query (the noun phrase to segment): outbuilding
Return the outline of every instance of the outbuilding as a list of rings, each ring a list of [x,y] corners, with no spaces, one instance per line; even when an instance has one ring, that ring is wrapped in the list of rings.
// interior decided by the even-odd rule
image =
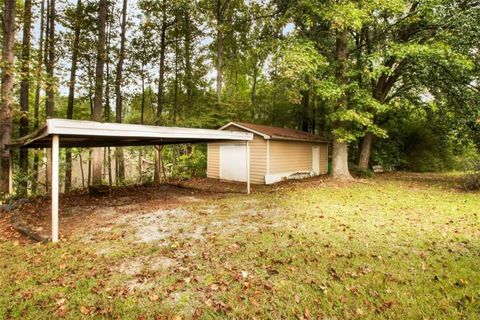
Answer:
[[[225,180],[245,182],[249,181],[256,184],[270,184],[288,179],[316,176],[328,173],[328,139],[314,134],[292,129],[239,122],[230,122],[218,130],[253,133],[253,140],[246,142],[214,142],[208,143],[207,158],[207,177]],[[245,161],[246,157],[251,161]]]

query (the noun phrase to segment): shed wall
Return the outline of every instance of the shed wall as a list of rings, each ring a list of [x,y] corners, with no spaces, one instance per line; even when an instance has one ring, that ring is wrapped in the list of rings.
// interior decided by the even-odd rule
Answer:
[[[328,171],[328,149],[327,144],[323,144],[307,142],[291,141],[286,141],[270,140],[270,174],[289,172],[306,171],[312,171],[312,146],[320,146],[320,173],[325,175]]]
[[[207,146],[207,177],[212,178],[216,178],[216,179],[220,178],[220,144],[218,143],[209,143]]]
[[[267,164],[267,144],[265,139],[258,135],[254,134],[253,140],[250,143],[250,177],[251,183],[258,184],[264,184]],[[220,178],[220,145],[223,143],[209,143],[207,149],[207,177],[212,178]],[[231,131],[244,131],[244,130],[233,127]],[[238,159],[238,161],[246,161],[243,159]]]

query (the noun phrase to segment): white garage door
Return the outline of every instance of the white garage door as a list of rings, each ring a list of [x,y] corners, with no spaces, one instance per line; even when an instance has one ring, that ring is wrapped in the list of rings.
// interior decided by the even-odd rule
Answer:
[[[246,182],[247,180],[246,145],[238,144],[226,144],[220,146],[220,178],[222,179],[235,181]]]

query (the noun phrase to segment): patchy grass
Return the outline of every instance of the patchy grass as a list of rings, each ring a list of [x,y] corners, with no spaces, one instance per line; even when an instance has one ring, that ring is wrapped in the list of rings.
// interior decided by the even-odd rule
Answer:
[[[354,318],[427,319],[478,318],[480,311],[480,193],[460,193],[455,187],[457,177],[450,175],[394,174],[381,176],[355,183],[342,184],[321,180],[312,180],[259,189],[254,195],[230,194],[183,203],[181,207],[153,210],[149,212],[124,214],[95,229],[73,236],[59,244],[23,245],[10,241],[0,243],[0,318],[38,319],[55,317],[76,318],[82,317],[135,319],[140,318],[197,318],[206,319],[229,318],[306,318],[350,319]]]

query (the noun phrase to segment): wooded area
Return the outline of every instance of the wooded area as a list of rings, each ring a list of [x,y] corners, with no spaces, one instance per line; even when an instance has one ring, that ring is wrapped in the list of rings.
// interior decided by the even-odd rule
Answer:
[[[169,1],[163,0],[107,1],[4,0],[2,8],[2,64],[0,129],[0,192],[6,192],[10,153],[6,146],[16,138],[33,132],[48,117],[114,122],[209,128],[217,128],[233,120],[294,128],[329,137],[332,141],[332,177],[339,179],[351,179],[350,170],[363,172],[374,164],[419,171],[469,170],[478,159],[480,146],[479,68],[480,2],[459,0],[331,1],[306,0],[302,1],[279,0],[259,1],[229,0]],[[205,148],[158,147],[155,151],[138,148],[134,157],[126,157],[124,149],[94,148],[88,157],[88,184],[98,185],[107,177],[111,185],[113,175],[117,184],[125,181],[125,161],[139,161],[141,177],[142,160],[154,163],[154,172],[148,179],[160,180],[165,177],[165,162],[170,162],[172,175],[183,175],[176,163],[181,156],[195,175],[205,168]],[[30,152],[23,150],[14,155],[15,164],[19,169],[15,179],[20,194],[43,192],[48,189],[49,153],[42,150]],[[64,150],[63,183],[65,190],[72,188],[72,158],[82,157],[83,150]],[[46,167],[44,189],[38,186],[40,167]]]

